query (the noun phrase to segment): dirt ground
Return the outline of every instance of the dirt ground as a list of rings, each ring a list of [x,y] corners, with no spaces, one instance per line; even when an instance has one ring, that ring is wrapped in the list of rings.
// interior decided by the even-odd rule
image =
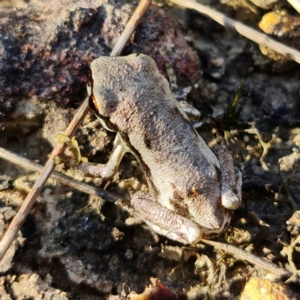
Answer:
[[[282,278],[225,251],[200,243],[195,247],[184,246],[154,233],[139,219],[122,206],[107,202],[98,196],[85,194],[51,179],[43,190],[16,239],[0,264],[0,296],[4,299],[125,299],[130,292],[142,293],[145,287],[151,283],[150,278],[156,278],[180,299],[267,299],[267,296],[254,296],[260,288],[278,299],[300,299],[299,269],[300,265],[299,231],[300,181],[299,163],[300,155],[300,104],[299,65],[282,57],[272,60],[261,53],[258,45],[192,11],[156,2],[124,53],[141,52],[146,53],[155,59],[162,73],[177,82],[174,94],[183,94],[187,101],[201,112],[201,120],[194,123],[198,131],[209,145],[218,141],[227,144],[234,157],[234,164],[243,171],[243,202],[235,212],[229,230],[214,240],[227,243],[253,254],[259,258],[273,263],[290,274],[291,278]],[[89,63],[99,55],[108,55],[135,5],[119,1],[104,5],[102,1],[69,1],[65,7],[49,8],[44,4],[28,1],[36,7],[30,10],[24,2],[4,2],[0,12],[1,27],[0,118],[0,146],[43,165],[55,144],[55,134],[65,129],[85,94]],[[3,234],[37,178],[37,174],[0,158],[0,236]],[[57,169],[77,179],[106,190],[129,202],[132,191],[148,191],[142,168],[129,153],[122,161],[119,170],[111,180],[85,178],[75,169],[69,169],[62,163]],[[115,135],[104,130],[90,113],[76,135],[83,156],[88,157],[89,161],[107,162]],[[229,2],[207,1],[206,3],[236,19],[258,29],[257,25],[266,12],[286,9],[295,25],[299,17],[286,2],[273,2],[267,7],[259,7],[251,2]],[[298,46],[298,26],[291,26],[277,39],[294,47]],[[163,296],[144,296],[130,299],[173,299],[173,293]],[[234,97],[240,98],[234,113],[229,114]],[[275,292],[275,282],[283,282],[289,280]],[[189,93],[184,93],[184,88],[190,88]],[[101,25],[100,33],[95,29]],[[255,286],[252,280],[259,280]]]

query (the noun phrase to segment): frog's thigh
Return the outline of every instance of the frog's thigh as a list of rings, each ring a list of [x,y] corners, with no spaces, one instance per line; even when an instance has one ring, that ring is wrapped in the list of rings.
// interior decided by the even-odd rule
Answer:
[[[147,224],[150,227],[156,232],[173,240],[178,241],[185,244],[195,244],[202,238],[203,232],[200,226],[194,222],[176,213],[161,205],[157,202],[149,195],[140,192],[134,194],[132,198],[131,203],[135,211]]]
[[[119,136],[117,135],[114,141],[114,145],[109,160],[106,164],[100,164],[88,163],[84,162],[79,165],[78,169],[85,175],[90,175],[88,176],[107,178],[112,177],[116,172],[125,153],[124,147]]]
[[[220,145],[216,145],[211,149],[213,149],[218,159],[220,164],[222,184],[221,192],[222,196],[221,200],[222,204],[225,208],[233,210],[238,208],[241,202],[241,191],[242,179],[241,172],[234,169],[233,159],[226,146]]]

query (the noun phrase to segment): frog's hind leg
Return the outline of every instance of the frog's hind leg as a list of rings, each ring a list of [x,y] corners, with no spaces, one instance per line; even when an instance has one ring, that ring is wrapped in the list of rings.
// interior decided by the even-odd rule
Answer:
[[[194,222],[176,213],[161,205],[157,202],[149,195],[140,192],[134,194],[132,198],[131,203],[135,211],[147,224],[151,228],[157,233],[161,235],[165,236],[173,240],[178,241],[184,244],[196,244],[201,239],[204,232],[203,228],[202,228]]]

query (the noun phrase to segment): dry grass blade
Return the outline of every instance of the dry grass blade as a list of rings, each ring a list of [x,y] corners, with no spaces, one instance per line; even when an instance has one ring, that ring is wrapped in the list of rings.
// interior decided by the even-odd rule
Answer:
[[[227,17],[223,14],[208,7],[204,5],[200,4],[193,0],[169,0],[172,2],[181,6],[195,10],[204,15],[207,16],[222,25],[234,29],[242,35],[260,45],[263,45],[283,55],[287,58],[295,61],[300,64],[300,52],[292,48],[274,40],[270,38],[266,35],[243,24]]]
[[[54,163],[55,157],[61,153],[64,148],[64,144],[58,144],[53,150],[43,171],[27,196],[21,207],[9,226],[0,243],[0,259],[1,261],[10,245],[14,239],[25,220],[30,210],[52,172],[54,168]],[[139,4],[125,28],[112,52],[111,56],[114,55],[119,55],[142,17],[151,2],[150,0],[141,0]],[[64,133],[67,137],[71,137],[79,126],[82,120],[88,111],[88,98],[86,98],[76,113],[73,119]]]
[[[113,194],[101,189],[97,188],[74,179],[70,177],[60,173],[54,170],[50,177],[54,179],[61,183],[76,189],[87,194],[94,195],[98,196],[102,198],[106,201],[115,203],[119,198]],[[42,172],[44,167],[27,159],[20,156],[0,147],[0,158],[4,159],[20,166],[28,170],[38,172]]]
[[[275,265],[274,264],[264,260],[250,253],[238,248],[231,245],[219,242],[204,239],[200,241],[211,246],[212,246],[216,249],[223,250],[227,252],[232,254],[238,258],[246,261],[260,267],[277,276],[286,278],[291,276],[292,274],[291,273],[280,268]]]
[[[295,9],[295,11],[296,9],[299,14],[300,12],[300,1],[298,0],[288,0],[288,1],[292,7],[293,6]]]
[[[138,6],[135,11],[126,25],[126,27],[122,33],[121,37],[120,37],[110,55],[111,56],[115,56],[120,55],[128,40],[134,31],[150,4],[151,4],[152,0],[141,0]]]

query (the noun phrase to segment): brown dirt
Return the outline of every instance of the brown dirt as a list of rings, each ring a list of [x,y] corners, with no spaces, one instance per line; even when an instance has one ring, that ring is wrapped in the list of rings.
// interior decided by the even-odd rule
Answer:
[[[187,100],[201,111],[203,124],[198,130],[208,143],[222,138],[233,153],[235,164],[243,170],[243,203],[235,213],[230,228],[219,239],[246,250],[291,272],[300,268],[299,248],[296,244],[288,260],[289,246],[300,235],[296,217],[292,220],[293,230],[285,224],[300,205],[299,174],[300,143],[299,65],[284,60],[273,61],[261,54],[259,47],[231,30],[227,30],[212,21],[193,12],[173,7],[170,15],[167,7],[152,7],[132,43],[126,48],[125,53],[135,52],[152,53],[163,73],[166,60],[174,68],[179,88],[193,86]],[[0,265],[0,294],[3,299],[109,299],[124,299],[130,291],[141,293],[150,282],[150,277],[156,277],[170,290],[177,293],[179,299],[238,299],[250,278],[263,277],[270,279],[271,275],[264,270],[216,249],[200,244],[198,248],[184,247],[152,232],[147,226],[120,207],[93,196],[89,196],[50,180],[33,208],[15,242]],[[5,39],[1,40],[2,58],[0,113],[1,119],[0,146],[40,163],[44,164],[55,142],[54,134],[65,129],[74,111],[84,96],[88,64],[98,55],[107,55],[122,29],[133,7],[118,0],[118,5],[99,6],[101,1],[91,1],[87,4],[69,1],[68,10],[58,6],[56,12],[37,3],[34,9],[17,10],[10,8],[1,8],[1,24],[13,47]],[[4,232],[38,175],[0,159],[0,236]],[[118,173],[110,181],[84,179],[74,170],[66,171],[69,175],[99,186],[130,200],[128,189],[147,190],[140,165],[128,154],[122,162]],[[76,135],[83,154],[93,161],[105,162],[112,146],[113,134],[105,132],[100,126],[88,125],[95,118],[90,114]],[[256,27],[263,13],[235,3],[235,10],[217,2],[209,3],[234,18]],[[223,116],[239,88],[241,91],[239,116],[232,119]],[[11,33],[20,30],[13,26],[26,14],[23,31],[28,34],[28,39],[19,41]],[[300,292],[298,279],[294,278],[287,287],[296,295]],[[176,28],[174,19],[180,23],[180,30]],[[285,42],[293,44],[293,39],[286,38]],[[7,58],[9,53],[15,56],[15,60]],[[55,19],[55,23],[49,24],[50,17]],[[50,37],[45,35],[50,30]],[[101,30],[95,31],[97,25]]]

